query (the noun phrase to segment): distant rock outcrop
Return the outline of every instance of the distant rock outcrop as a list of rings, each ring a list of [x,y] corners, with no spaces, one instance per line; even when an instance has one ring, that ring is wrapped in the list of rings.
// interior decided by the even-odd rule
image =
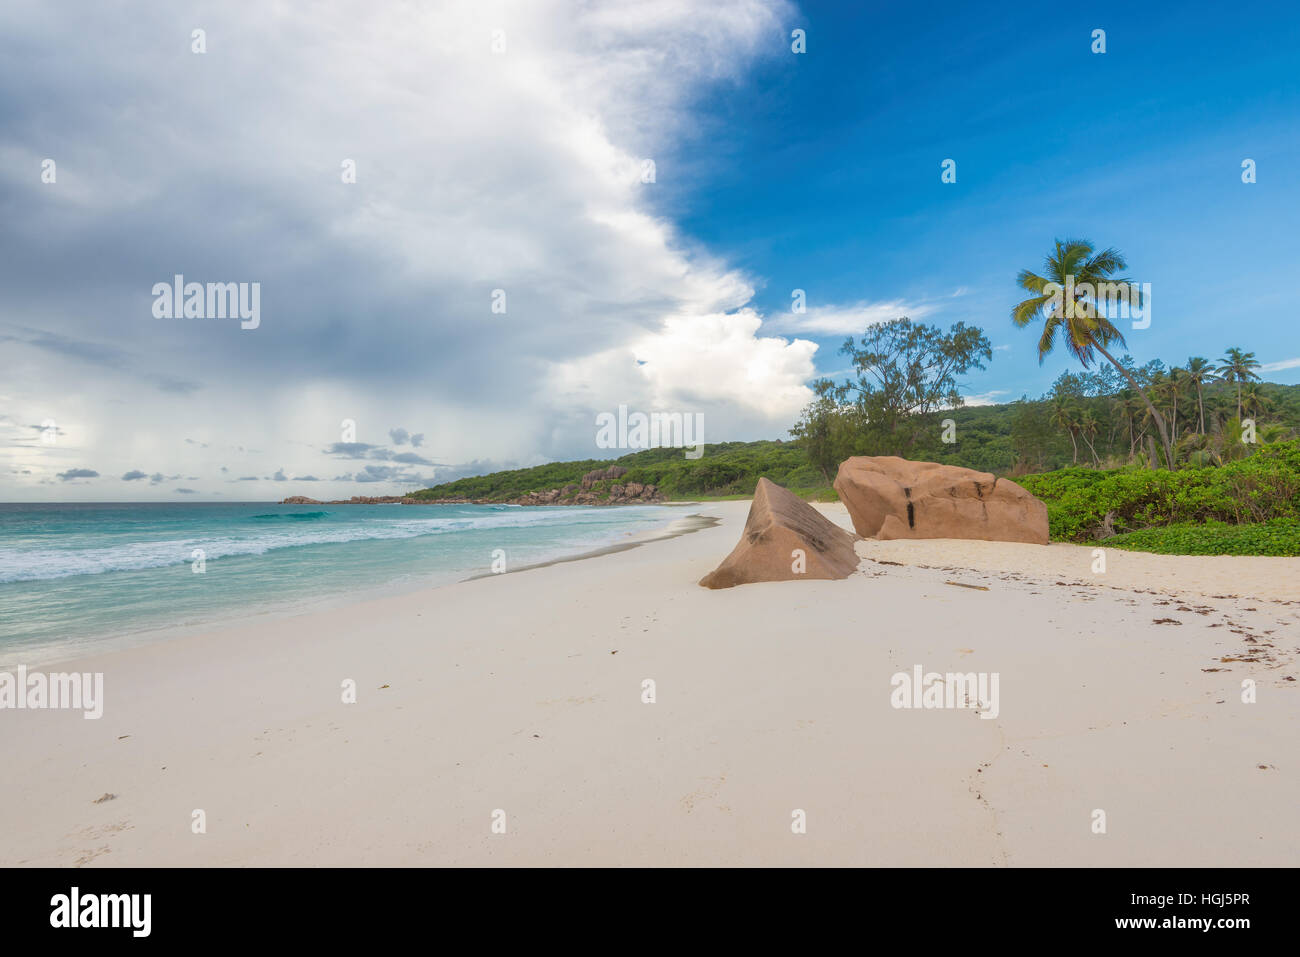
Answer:
[[[856,571],[859,561],[854,548],[855,537],[825,517],[813,507],[792,493],[765,478],[759,478],[740,543],[715,570],[700,580],[699,585],[710,588],[725,588],[747,583],[804,579],[844,579]]]
[[[851,517],[856,531],[864,538],[893,539],[950,538],[1047,544],[1049,540],[1047,506],[1016,483],[966,468],[927,462],[916,462],[892,456],[867,457],[861,456],[847,459],[840,465],[834,486]]]
[[[663,501],[663,496],[655,485],[638,483],[614,484],[604,492],[593,490],[585,475],[582,487],[572,486],[544,491],[535,491],[514,500],[512,504],[529,505],[608,505],[653,503]],[[603,478],[608,478],[602,470],[600,474]]]

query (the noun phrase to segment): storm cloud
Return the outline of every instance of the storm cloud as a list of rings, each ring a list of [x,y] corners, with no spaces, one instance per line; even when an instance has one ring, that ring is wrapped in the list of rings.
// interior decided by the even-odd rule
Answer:
[[[216,480],[225,464],[243,474],[313,474],[337,457],[387,461],[338,478],[329,494],[350,495],[349,483],[389,483],[389,491],[471,472],[474,462],[536,462],[594,454],[594,414],[619,406],[705,413],[709,441],[783,432],[806,401],[815,344],[760,335],[751,278],[677,233],[661,199],[697,97],[784,50],[781,0],[728,0],[710,5],[518,2],[495,9],[469,2],[424,6],[353,3],[142,7],[125,18],[113,6],[8,3],[0,32],[0,183],[7,212],[0,254],[0,316],[5,345],[0,371],[16,421],[58,423],[57,443],[21,442],[0,494],[39,497],[39,483],[67,473],[73,455],[123,473],[147,456],[171,472]],[[259,283],[261,320],[256,330],[222,318],[154,318],[154,287],[179,277],[198,283]],[[658,160],[659,185],[638,178],[644,156]],[[191,31],[206,30],[206,53],[191,52]],[[506,30],[506,52],[492,52],[491,32]]]

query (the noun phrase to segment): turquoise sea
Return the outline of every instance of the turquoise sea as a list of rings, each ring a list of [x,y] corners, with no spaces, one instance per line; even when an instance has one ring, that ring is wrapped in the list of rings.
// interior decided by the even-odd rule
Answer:
[[[506,570],[608,547],[666,527],[681,511],[665,506],[587,507],[527,507],[503,505],[349,506],[224,503],[70,504],[0,504],[0,670],[19,664],[37,665],[238,617],[281,612],[354,599],[360,593],[411,590],[493,572],[494,553],[503,552]]]

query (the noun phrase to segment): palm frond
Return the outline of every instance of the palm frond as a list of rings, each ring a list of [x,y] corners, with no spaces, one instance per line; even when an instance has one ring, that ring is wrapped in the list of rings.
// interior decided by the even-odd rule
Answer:
[[[1052,301],[1053,297],[1048,294],[1024,300],[1013,307],[1011,314],[1012,321],[1018,328],[1022,328],[1037,318],[1042,312],[1043,306]]]

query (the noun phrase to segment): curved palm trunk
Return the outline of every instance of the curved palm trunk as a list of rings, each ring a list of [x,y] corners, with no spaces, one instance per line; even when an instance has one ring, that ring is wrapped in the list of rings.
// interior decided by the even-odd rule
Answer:
[[[1151,414],[1160,432],[1165,454],[1167,468],[1173,469],[1174,459],[1166,423],[1163,417],[1140,387],[1130,372],[1112,356],[1100,345],[1095,344],[1097,349],[1120,373],[1143,400],[1148,410]]]
[[[1197,385],[1198,411],[1199,413],[1199,431],[1201,435],[1205,434],[1203,401],[1201,384],[1198,380]]]

